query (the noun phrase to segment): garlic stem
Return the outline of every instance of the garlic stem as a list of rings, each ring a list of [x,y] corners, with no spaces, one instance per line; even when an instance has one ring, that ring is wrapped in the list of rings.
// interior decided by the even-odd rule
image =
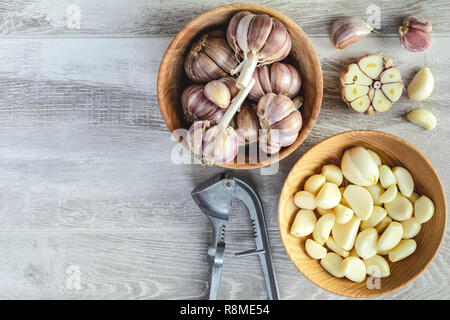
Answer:
[[[246,89],[250,84],[250,79],[251,79],[258,62],[258,58],[256,54],[252,51],[248,53],[247,58],[243,63],[244,63],[242,70],[237,80],[236,85],[239,89]]]
[[[252,78],[250,78],[248,86],[244,89],[240,90],[238,94],[234,97],[227,109],[227,110],[218,125],[218,127],[222,128],[226,128],[229,124],[240,107],[241,105],[245,100],[250,91],[254,85],[256,81]]]

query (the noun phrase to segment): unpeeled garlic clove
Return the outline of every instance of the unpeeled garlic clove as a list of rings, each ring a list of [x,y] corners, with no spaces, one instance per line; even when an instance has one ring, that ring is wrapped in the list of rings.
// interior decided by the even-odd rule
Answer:
[[[414,52],[418,52],[426,50],[432,45],[432,38],[430,34],[432,27],[431,23],[427,19],[411,16],[404,19],[403,24],[398,31],[400,36],[400,40],[403,47],[408,50]]]
[[[436,118],[432,112],[426,109],[417,109],[412,111],[407,114],[407,118],[409,121],[422,127],[429,131],[434,129],[436,125]]]
[[[355,42],[365,37],[370,34],[373,29],[369,24],[360,18],[347,16],[340,18],[333,23],[330,30],[330,38],[333,45],[336,49],[342,49]]]
[[[301,85],[301,78],[299,73],[292,65],[279,62],[276,62],[271,65],[265,65],[255,69],[253,76],[255,80],[255,84],[254,86],[249,94],[249,98],[255,101],[259,101],[262,96],[268,93],[282,94],[288,96],[289,98],[293,98],[298,95]]]
[[[243,11],[235,14],[230,21],[227,30],[227,39],[229,44],[238,55],[242,54],[244,59],[241,63],[232,73],[240,72],[237,82],[237,86],[242,89],[247,87],[256,67],[258,63],[263,64],[269,64],[283,59],[289,54],[291,47],[291,38],[285,26],[277,20],[265,14],[254,14],[247,11]]]
[[[223,31],[219,30],[214,30],[204,35],[196,42],[192,46],[187,54],[184,67],[187,76],[194,82],[206,82],[224,77],[237,67],[237,63],[233,51],[230,47],[225,39],[225,35]]]
[[[207,83],[204,87],[204,93],[205,97],[215,104],[221,108],[227,108],[231,100],[231,94],[226,84],[218,80],[214,80]]]
[[[236,115],[236,128],[235,128],[239,138],[239,144],[244,145],[258,141],[258,137],[259,123],[258,118],[256,114],[250,106],[244,104],[241,108],[240,112]]]
[[[434,86],[434,78],[430,69],[425,67],[418,71],[416,75],[415,75],[410,83],[407,88],[408,95],[411,100],[418,101],[422,101],[428,98],[431,94],[433,90]]]

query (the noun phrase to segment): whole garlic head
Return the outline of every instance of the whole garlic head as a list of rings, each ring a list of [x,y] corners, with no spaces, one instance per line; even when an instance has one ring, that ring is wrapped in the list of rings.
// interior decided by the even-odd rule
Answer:
[[[249,98],[252,100],[257,101],[265,94],[269,93],[282,94],[287,96],[292,99],[298,95],[301,85],[301,78],[299,72],[291,65],[280,62],[276,62],[271,65],[265,65],[255,69],[253,76],[256,82],[249,94]]]
[[[278,152],[283,147],[288,146],[295,142],[302,126],[302,117],[300,112],[295,107],[293,102],[289,97],[282,95],[277,95],[273,93],[268,93],[261,98],[257,106],[257,112],[260,124],[263,131],[259,139],[259,147],[268,154],[273,154]]]
[[[390,109],[393,103],[399,99],[403,91],[403,84],[399,69],[393,66],[393,62],[390,58],[376,54],[369,54],[359,59],[357,63],[351,64],[345,68],[340,77],[342,98],[352,110],[369,114],[376,112],[384,112]]]
[[[379,178],[379,169],[377,165],[373,159],[370,154],[365,148],[361,147],[353,147],[353,148],[346,150],[343,155],[341,162],[341,169],[344,176],[347,180],[354,184],[361,186],[370,186],[376,184]]]
[[[194,82],[206,82],[224,77],[231,74],[231,71],[237,67],[237,62],[235,58],[234,52],[230,47],[225,39],[225,33],[220,30],[214,30],[204,35],[196,42],[192,46],[187,54],[184,67],[187,76]]]

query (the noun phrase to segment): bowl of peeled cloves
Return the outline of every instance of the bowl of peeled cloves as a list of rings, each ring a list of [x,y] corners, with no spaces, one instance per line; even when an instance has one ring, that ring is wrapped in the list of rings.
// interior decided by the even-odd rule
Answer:
[[[208,165],[215,165],[236,169],[249,169],[269,165],[284,158],[295,150],[306,138],[314,125],[320,110],[323,92],[323,81],[319,58],[311,42],[301,28],[288,17],[270,8],[251,4],[231,4],[207,11],[190,22],[175,36],[164,55],[159,70],[157,88],[158,101],[163,118],[168,128],[183,146],[192,152],[193,157]]]

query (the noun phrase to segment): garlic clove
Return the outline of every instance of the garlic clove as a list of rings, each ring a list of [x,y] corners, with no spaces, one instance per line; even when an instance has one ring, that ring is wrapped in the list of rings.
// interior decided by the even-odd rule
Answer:
[[[436,118],[432,112],[426,109],[417,109],[412,111],[407,114],[407,118],[409,121],[422,127],[429,131],[434,129],[436,125]]]
[[[333,276],[339,278],[343,278],[344,276],[344,272],[343,274],[341,266],[343,259],[343,258],[337,254],[333,252],[329,252],[327,253],[326,253],[325,257],[321,259],[320,264],[325,270]]]
[[[339,204],[333,209],[336,217],[336,222],[342,224],[349,222],[353,216],[354,213],[352,209],[344,205],[340,204]]]
[[[226,76],[217,80],[225,84],[230,92],[231,99],[232,99],[239,93],[239,89],[236,86],[236,79],[230,76]]]
[[[426,50],[432,45],[432,39],[430,34],[429,34],[432,30],[432,26],[430,22],[425,19],[417,17],[411,16],[404,19],[403,24],[398,30],[402,46],[406,49],[413,52],[418,52]]]
[[[369,91],[369,88],[370,87],[356,84],[354,85],[349,85],[345,86],[344,93],[344,97],[346,100],[351,102],[364,95],[367,95]]]
[[[368,95],[364,95],[349,103],[351,107],[351,108],[356,111],[359,112],[364,112],[369,109],[369,108],[371,105],[371,101]]]
[[[368,220],[364,221],[361,222],[361,228],[364,229],[374,227],[380,223],[387,215],[387,211],[383,208],[377,205],[374,205],[372,213],[369,218]]]
[[[420,231],[421,228],[421,224],[413,217],[410,218],[401,222],[403,230],[403,234],[402,239],[407,239],[415,237]]]
[[[315,241],[311,239],[307,239],[305,243],[305,248],[309,256],[314,259],[320,259],[324,258],[327,252],[327,250],[321,245]]]
[[[374,109],[378,112],[384,112],[390,109],[392,105],[392,102],[383,94],[382,90],[375,90],[374,99],[373,97],[372,105]]]
[[[342,184],[343,180],[343,175],[341,170],[338,166],[331,164],[327,165],[322,166],[322,174],[326,179],[328,181],[334,183],[339,187]]]
[[[321,245],[322,245],[326,242],[329,237],[330,233],[332,229],[335,224],[336,219],[333,213],[329,213],[324,215],[319,218],[316,224],[315,228],[313,232],[313,237],[315,241]]]
[[[209,120],[217,124],[222,118],[224,114],[225,110],[220,108],[210,101],[204,94],[203,85],[198,84],[194,84],[186,88],[183,92],[181,98],[181,102],[182,106],[185,116],[188,121],[203,120]]]
[[[310,192],[314,194],[318,194],[317,193],[325,183],[326,181],[325,177],[323,175],[319,174],[317,174],[310,176],[305,182],[304,186],[304,190]]]
[[[407,88],[409,99],[416,101],[422,101],[428,98],[431,94],[433,90],[434,86],[434,78],[429,68],[422,68],[413,78]]]
[[[334,224],[332,231],[332,235],[335,242],[342,248],[347,251],[352,249],[354,245],[359,228],[359,226],[361,221],[355,214],[348,223],[342,224]]]
[[[236,132],[238,135],[240,145],[247,145],[245,144],[256,142],[258,139],[259,122],[256,113],[247,105],[243,105],[240,111],[236,117]]]
[[[314,231],[317,221],[317,219],[313,211],[303,209],[298,211],[294,219],[290,232],[292,236],[298,237],[302,237],[306,236],[310,234]]]
[[[238,47],[236,32],[237,34],[237,28],[241,19],[245,16],[251,14],[250,12],[246,11],[241,11],[237,13],[236,13],[231,19],[228,25],[227,31],[226,35],[228,43],[235,52],[239,52],[240,50],[239,45]]]
[[[392,67],[388,69],[384,70],[380,76],[380,81],[384,84],[394,82],[401,82],[401,74],[398,68]]]
[[[380,200],[381,195],[383,194],[385,190],[384,190],[380,184],[381,183],[378,183],[373,185],[364,187],[369,191],[369,192],[371,195],[375,206],[380,206],[383,204]]]
[[[422,224],[430,220],[432,217],[434,213],[434,205],[433,201],[429,198],[425,196],[421,196],[421,197],[417,199],[414,205],[414,215],[416,219],[417,222]]]
[[[393,83],[388,83],[381,85],[381,89],[386,97],[392,102],[394,102],[398,101],[398,100],[402,94],[403,90],[403,84],[400,82],[395,82]]]
[[[369,259],[377,254],[377,248],[378,234],[375,228],[367,228],[360,232],[357,236],[355,242],[355,248],[357,253],[361,258],[365,259]]]
[[[205,96],[213,103],[218,106],[222,108],[227,108],[231,101],[231,95],[227,85],[219,80],[214,80],[207,83],[204,87],[203,91]]]
[[[322,187],[316,197],[316,203],[317,207],[324,209],[329,209],[333,208],[337,205],[338,205],[341,199],[341,194],[339,189],[336,184],[330,182],[326,182]]]
[[[384,68],[384,61],[383,56],[375,54],[371,54],[361,58],[358,62],[358,65],[363,72],[368,76],[373,79],[377,79],[383,70]]]
[[[395,177],[400,191],[404,196],[409,197],[410,197],[414,190],[414,181],[412,176],[410,172],[406,169],[402,167],[393,167],[392,171]]]
[[[362,147],[353,147],[353,148],[346,150],[343,155],[341,162],[341,169],[345,178],[352,183],[357,185],[364,186],[369,186],[377,183],[379,176],[379,169],[375,162],[367,150]]]
[[[387,203],[385,203],[385,208],[387,211],[389,216],[393,219],[399,221],[403,221],[408,219],[412,217],[413,211],[413,207],[410,201],[406,197],[401,194],[398,193],[396,197],[391,201]]]
[[[403,233],[403,229],[401,224],[398,222],[394,221],[389,224],[389,225],[380,237],[378,241],[378,250],[383,251],[389,250],[393,248],[401,241]]]
[[[248,28],[247,42],[250,50],[254,52],[259,51],[263,47],[266,42],[268,37],[271,32],[273,25],[273,19],[265,14],[259,14],[254,16]]]
[[[345,188],[344,192],[344,196],[345,200],[349,203],[350,207],[361,220],[364,221],[368,220],[373,210],[373,200],[369,192],[363,187],[356,185],[350,185]]]
[[[417,247],[416,241],[412,239],[406,239],[400,241],[397,246],[390,250],[389,251],[389,256],[388,256],[390,261],[395,262],[399,261],[409,256],[413,253],[414,253]]]
[[[312,210],[316,209],[315,196],[311,193],[307,191],[298,191],[294,196],[294,202],[296,206],[302,209],[305,209]]]
[[[367,36],[374,29],[363,20],[359,18],[346,16],[348,17],[342,17],[335,21],[332,25],[330,31],[330,38],[333,45],[336,49],[342,49],[355,42]]]
[[[363,73],[356,63],[352,63],[346,67],[342,73],[342,79],[345,84],[354,84],[370,86],[373,82],[373,80]]]
[[[380,201],[383,203],[388,203],[392,201],[396,198],[398,191],[397,186],[395,185],[391,185],[380,197]]]
[[[366,267],[367,273],[368,275],[381,278],[388,277],[390,274],[390,270],[389,265],[385,259],[381,256],[379,255],[375,255],[369,259],[363,260],[364,263]]]
[[[278,95],[271,93],[263,96],[259,102],[257,108],[257,112],[260,117],[260,121],[264,122],[263,128],[271,125],[285,118],[295,110],[292,100],[287,97],[282,95]]]
[[[288,116],[272,125],[270,131],[278,130],[279,141],[281,146],[285,147],[290,145],[294,143],[298,136],[300,129],[302,125],[302,118],[301,113],[297,110],[295,110],[288,115]]]
[[[367,151],[370,155],[377,166],[380,167],[381,165],[381,160],[377,153],[376,154],[373,150],[367,149],[366,149]]]
[[[382,233],[390,224],[393,221],[389,216],[385,216],[375,227],[378,233]],[[378,254],[380,254],[380,251],[382,250],[378,250]]]
[[[347,258],[350,254],[349,251],[342,249],[334,240],[332,236],[329,236],[326,242],[325,243],[329,249],[336,253],[337,254],[345,258],[346,256]]]
[[[380,183],[383,188],[388,188],[396,184],[396,179],[392,171],[388,166],[384,165],[383,164],[380,168]]]

